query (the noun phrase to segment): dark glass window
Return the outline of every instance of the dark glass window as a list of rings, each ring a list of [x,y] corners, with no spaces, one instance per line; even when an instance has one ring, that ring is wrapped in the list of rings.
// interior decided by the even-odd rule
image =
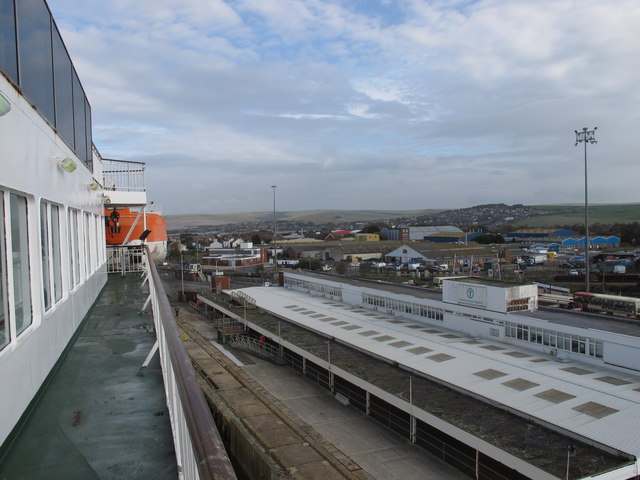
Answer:
[[[20,62],[20,86],[25,94],[51,124],[55,124],[52,55],[51,30],[51,18],[45,3],[41,0],[21,0],[17,5],[18,31]]]
[[[55,126],[60,136],[63,137],[70,146],[74,146],[73,105],[73,97],[72,64],[57,28],[54,27],[53,34],[53,47],[56,111]]]
[[[17,85],[18,81],[17,53],[16,44],[15,16],[13,0],[0,0],[0,69],[7,74]]]
[[[43,281],[43,295],[45,310],[47,310],[52,306],[51,291],[52,291],[51,287],[50,262],[51,264],[49,238],[48,233],[49,229],[48,224],[48,210],[46,202],[42,202],[40,206],[41,220],[41,252]]]
[[[0,351],[10,342],[9,313],[9,307],[7,291],[8,290],[7,269],[7,256],[5,248],[5,234],[4,199],[4,192],[0,191]]]
[[[74,123],[74,136],[75,140],[74,149],[80,159],[86,162],[86,133],[85,110],[85,102],[84,93],[76,72],[74,70],[72,74],[73,76],[73,101]]]
[[[14,305],[15,328],[18,335],[26,329],[33,321],[31,297],[31,289],[29,249],[27,198],[13,193],[10,196],[10,221],[12,245],[11,250],[13,280],[9,293],[13,295]]]
[[[92,171],[92,133],[91,112],[91,108],[88,101],[85,96],[85,116],[86,146],[86,160],[85,162],[88,168]]]
[[[60,217],[60,208],[56,205],[51,205],[51,235],[52,257],[53,271],[54,299],[57,303],[62,297],[62,286],[61,253],[61,240]]]

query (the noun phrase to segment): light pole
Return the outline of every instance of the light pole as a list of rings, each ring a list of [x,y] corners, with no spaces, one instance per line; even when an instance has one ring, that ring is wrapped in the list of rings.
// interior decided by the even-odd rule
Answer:
[[[181,278],[181,288],[182,290],[181,295],[181,299],[184,300],[184,272],[183,255],[181,250],[180,254],[180,258]]]
[[[273,235],[274,257],[274,266],[277,271],[277,252],[276,229],[276,192],[277,186],[275,185],[270,186],[273,190]]]
[[[575,147],[580,143],[584,143],[584,181],[585,209],[584,213],[585,221],[585,244],[584,248],[585,254],[585,292],[590,292],[589,281],[590,274],[589,261],[589,234],[588,211],[588,201],[587,150],[587,144],[589,143],[593,144],[597,143],[595,136],[596,126],[593,130],[589,130],[585,126],[581,132],[575,130],[576,138]]]

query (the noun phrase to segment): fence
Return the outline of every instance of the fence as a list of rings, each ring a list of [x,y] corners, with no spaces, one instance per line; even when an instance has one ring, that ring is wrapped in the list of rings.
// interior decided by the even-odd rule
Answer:
[[[176,323],[159,275],[152,261],[144,261],[146,274],[150,285],[150,295],[164,381],[165,389],[172,427],[180,479],[227,480],[234,480],[236,477],[220,436],[194,371],[189,357],[180,338],[180,333]],[[144,247],[146,260],[150,258],[148,247]]]
[[[123,191],[130,192],[142,192],[146,191],[145,169],[145,164],[141,162],[136,162],[108,159],[102,159],[103,171],[103,185],[105,190]]]
[[[144,248],[141,244],[136,246],[107,246],[107,273],[120,273],[123,275],[130,272],[143,272],[145,269],[145,255]]]

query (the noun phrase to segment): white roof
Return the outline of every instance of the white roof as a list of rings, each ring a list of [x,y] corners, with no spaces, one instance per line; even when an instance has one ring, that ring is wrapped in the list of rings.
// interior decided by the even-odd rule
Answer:
[[[477,339],[433,325],[405,319],[396,319],[388,315],[279,287],[252,287],[241,290],[256,300],[257,306],[306,327],[319,331],[430,376],[507,406],[532,417],[540,419],[623,452],[640,457],[640,377],[576,362],[560,363],[534,351],[487,339]]]

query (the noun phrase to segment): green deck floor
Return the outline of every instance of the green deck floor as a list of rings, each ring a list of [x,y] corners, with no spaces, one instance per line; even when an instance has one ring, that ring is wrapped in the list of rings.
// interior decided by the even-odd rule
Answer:
[[[160,367],[157,354],[142,376],[138,372],[155,340],[155,333],[151,332],[152,320],[149,314],[139,314],[149,291],[146,286],[142,290],[140,277],[134,273],[125,277],[110,275],[106,286],[82,327],[81,332],[0,464],[0,480],[70,479],[174,479],[178,477],[174,450]]]

